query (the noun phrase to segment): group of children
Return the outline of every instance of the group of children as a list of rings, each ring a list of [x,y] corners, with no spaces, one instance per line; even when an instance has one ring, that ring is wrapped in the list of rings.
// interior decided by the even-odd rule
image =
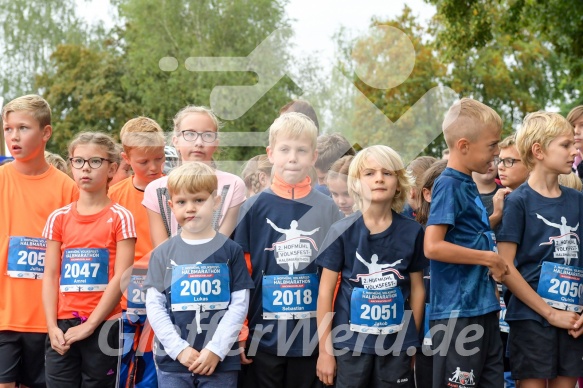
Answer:
[[[571,123],[556,113],[529,113],[517,134],[500,142],[502,122],[495,110],[466,97],[452,106],[445,116],[443,130],[450,154],[446,162],[422,156],[407,167],[396,151],[385,145],[373,145],[356,153],[342,135],[318,135],[317,120],[304,101],[286,105],[271,125],[266,153],[249,160],[240,177],[217,169],[213,161],[221,123],[210,109],[189,105],[175,115],[172,142],[183,163],[164,177],[165,141],[161,126],[145,116],[127,121],[120,133],[123,151],[105,134],[87,131],[77,135],[68,148],[71,178],[46,162],[44,151],[52,133],[49,105],[39,96],[29,95],[12,100],[1,110],[5,139],[14,161],[0,167],[0,196],[4,216],[0,224],[0,387],[245,387],[492,387],[503,388],[506,368],[522,387],[575,387],[577,376],[583,375],[583,269],[579,225],[583,220],[583,193],[559,184],[559,176],[570,173],[583,137],[583,106],[569,115]],[[122,160],[134,174],[112,185]],[[505,308],[504,325],[499,317],[501,305]]]

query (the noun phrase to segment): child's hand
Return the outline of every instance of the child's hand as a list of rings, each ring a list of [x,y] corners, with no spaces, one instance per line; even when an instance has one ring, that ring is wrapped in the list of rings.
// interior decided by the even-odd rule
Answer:
[[[244,340],[239,341],[240,360],[242,365],[247,365],[252,363],[254,361],[253,360],[247,357],[245,353],[245,351],[246,341]]]
[[[580,317],[577,313],[566,311],[553,309],[547,321],[552,325],[556,327],[569,330],[570,335],[572,330],[581,331],[574,329],[575,325]]]
[[[51,346],[58,354],[63,355],[70,349],[70,345],[66,344],[65,337],[64,339],[64,334],[60,328],[56,327],[52,329],[49,329],[48,333],[51,344]]]
[[[211,375],[214,371],[220,359],[216,354],[209,350],[205,348],[200,353],[199,357],[189,368],[190,371],[196,374],[203,375]]]
[[[317,362],[317,375],[324,385],[333,385],[336,372],[336,362],[335,357],[322,351],[319,355]]]
[[[488,266],[491,275],[495,281],[499,282],[503,282],[505,275],[509,274],[509,269],[507,264],[505,260],[501,256],[494,252],[488,252],[489,258],[487,268]]]
[[[187,347],[178,354],[177,359],[181,364],[188,368],[190,368],[198,358],[201,355],[198,351],[191,347]]]
[[[578,315],[578,320],[575,324],[574,329],[572,329],[568,330],[569,335],[574,336],[572,337],[577,338],[583,334],[583,315],[579,316]]]
[[[88,325],[86,322],[76,326],[68,329],[64,335],[65,340],[67,345],[71,345],[71,344],[85,339],[93,334],[94,329],[89,323]]]

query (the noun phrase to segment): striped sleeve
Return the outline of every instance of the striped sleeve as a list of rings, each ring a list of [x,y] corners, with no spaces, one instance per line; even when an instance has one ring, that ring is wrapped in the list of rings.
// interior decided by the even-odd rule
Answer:
[[[48,218],[45,226],[43,230],[43,237],[49,240],[59,241],[62,242],[62,217],[66,214],[71,210],[72,204],[70,204],[62,208],[55,210]]]
[[[116,203],[112,207],[112,212],[118,217],[115,217],[117,222],[116,229],[116,241],[119,241],[130,238],[137,238],[137,235],[135,225],[134,218],[131,212],[122,206]]]

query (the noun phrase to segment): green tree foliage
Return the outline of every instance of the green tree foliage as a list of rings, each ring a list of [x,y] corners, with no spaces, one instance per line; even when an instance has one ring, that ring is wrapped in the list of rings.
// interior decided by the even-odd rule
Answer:
[[[5,100],[9,100],[19,95],[35,92],[34,85],[34,74],[45,72],[49,73],[53,70],[49,61],[50,56],[59,43],[83,43],[88,35],[86,24],[82,23],[75,13],[75,0],[0,0],[0,55],[2,59],[0,66],[0,91]]]

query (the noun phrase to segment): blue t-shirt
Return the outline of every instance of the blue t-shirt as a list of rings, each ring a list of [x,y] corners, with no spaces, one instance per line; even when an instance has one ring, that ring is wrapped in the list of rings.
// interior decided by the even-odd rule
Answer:
[[[561,186],[561,196],[556,198],[544,197],[534,190],[525,182],[505,199],[502,222],[497,238],[500,242],[512,242],[518,244],[515,259],[515,266],[527,283],[536,291],[538,287],[542,263],[545,261],[579,267],[583,264],[580,259],[581,246],[580,231],[583,226],[583,194],[573,189]],[[548,322],[512,294],[507,306],[506,321],[521,320],[535,320],[548,327]]]
[[[270,188],[246,201],[241,207],[239,214],[239,221],[234,233],[234,239],[250,256],[252,267],[252,277],[255,287],[251,292],[248,317],[250,348],[257,346],[260,350],[275,355],[295,357],[310,356],[317,348],[317,339],[312,349],[304,349],[305,338],[313,339],[316,334],[316,317],[301,319],[264,319],[263,292],[264,276],[295,274],[318,274],[315,260],[322,248],[322,243],[331,225],[342,217],[332,199],[313,189],[305,198],[295,199],[288,199],[277,196]],[[317,295],[312,295],[312,301],[317,300]],[[261,336],[254,331],[261,329]],[[275,298],[274,294],[269,294],[270,298]],[[259,344],[253,343],[259,338]],[[314,291],[317,293],[317,283]]]
[[[341,327],[349,328],[351,317],[351,297],[354,288],[367,288],[363,283],[372,283],[364,278],[374,278],[376,284],[390,284],[389,288],[400,287],[405,303],[405,310],[411,310],[408,300],[411,292],[410,273],[422,271],[429,264],[423,253],[423,241],[424,233],[420,224],[393,211],[393,222],[384,232],[371,235],[364,222],[361,212],[357,212],[334,224],[330,230],[324,244],[327,248],[317,259],[318,266],[341,273],[342,277],[334,308],[333,330],[337,330]],[[338,349],[348,348],[352,351],[356,350],[368,354],[377,354],[381,345],[385,351],[391,348],[400,333],[381,335],[368,334],[363,341],[358,339],[359,332],[342,330],[338,336],[343,340],[334,342],[334,347]],[[408,323],[402,329],[405,333],[404,340],[398,351],[405,350],[410,346],[419,346],[419,340],[413,317],[411,314]]]
[[[189,342],[194,349],[201,351],[213,337],[220,321],[227,310],[210,310],[200,313],[201,334],[197,334],[195,311],[171,311],[172,297],[171,293],[173,268],[177,266],[200,263],[204,264],[227,263],[230,277],[229,288],[231,293],[236,291],[254,288],[247,270],[243,252],[240,246],[223,235],[218,233],[211,241],[198,245],[190,245],[183,241],[180,235],[175,236],[154,249],[150,258],[149,267],[144,287],[144,291],[152,287],[165,295],[168,315],[183,339]],[[156,363],[161,370],[168,372],[188,372],[187,368],[178,361],[169,357],[164,351],[160,355],[156,354]],[[240,356],[234,352],[229,352],[236,355],[228,355],[217,365],[216,372],[240,370]],[[238,349],[238,341],[234,342],[232,350]],[[159,344],[161,351],[163,346]]]
[[[470,176],[448,167],[436,180],[433,188],[431,206],[427,226],[436,225],[448,225],[445,241],[474,250],[491,250],[489,235],[491,231],[487,212],[482,202],[476,185]],[[487,267],[479,265],[465,265],[447,263],[431,260],[430,264],[431,278],[431,320],[448,319],[453,315],[460,317],[469,317],[480,316],[500,309],[499,301],[496,296],[496,285],[494,280],[489,276]]]

